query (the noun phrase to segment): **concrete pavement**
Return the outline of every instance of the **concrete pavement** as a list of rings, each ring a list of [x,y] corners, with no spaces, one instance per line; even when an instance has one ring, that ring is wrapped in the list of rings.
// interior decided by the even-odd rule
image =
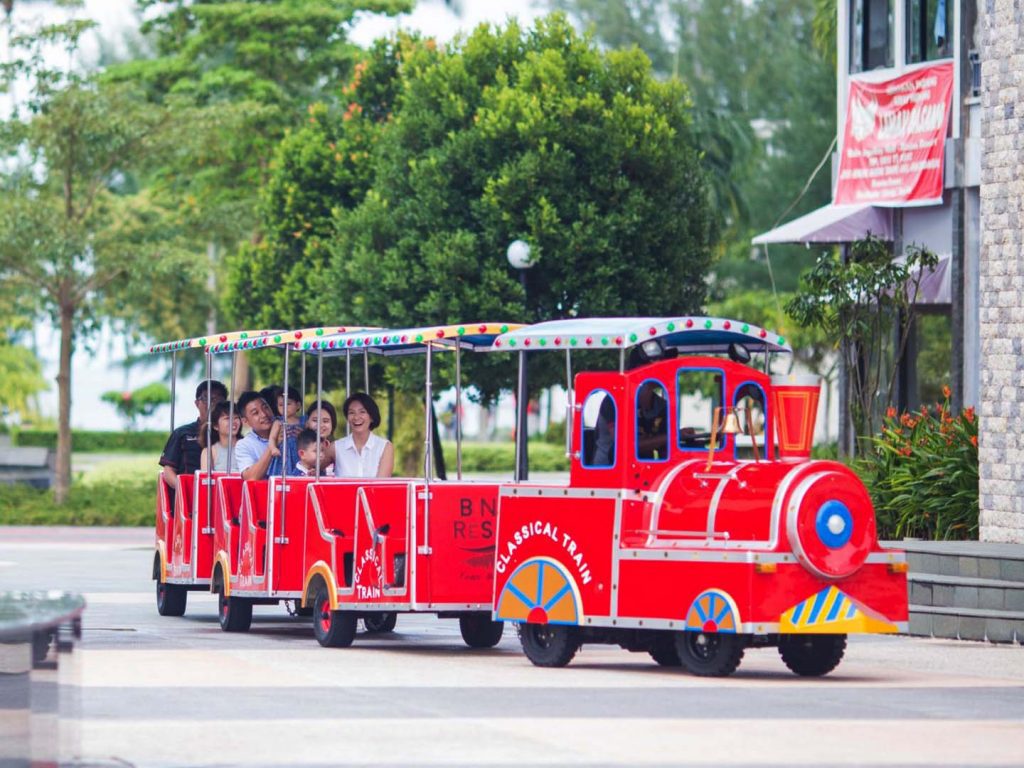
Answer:
[[[214,597],[191,592],[185,618],[169,619],[157,616],[149,576],[152,533],[146,529],[0,529],[0,588],[70,588],[85,592],[88,599],[78,681],[64,713],[79,725],[80,759],[103,765],[173,766],[224,765],[517,765],[626,766],[630,765],[1005,766],[1024,764],[1024,647],[886,637],[852,638],[843,664],[824,680],[803,680],[788,673],[774,649],[749,650],[736,676],[712,681],[657,667],[647,656],[601,646],[587,646],[567,669],[535,669],[522,655],[511,627],[495,651],[472,651],[463,645],[455,622],[427,616],[400,616],[394,635],[358,635],[352,649],[320,649],[307,622],[288,617],[283,608],[257,607],[252,632],[234,636],[219,631]]]

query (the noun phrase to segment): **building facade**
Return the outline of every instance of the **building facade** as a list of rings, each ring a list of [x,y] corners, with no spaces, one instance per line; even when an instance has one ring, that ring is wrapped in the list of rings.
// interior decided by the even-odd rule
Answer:
[[[982,231],[980,274],[981,399],[979,424],[981,531],[982,540],[1024,543],[1024,332],[1024,101],[1024,6],[1017,0],[985,0],[979,25],[982,55],[982,177],[980,200]]]

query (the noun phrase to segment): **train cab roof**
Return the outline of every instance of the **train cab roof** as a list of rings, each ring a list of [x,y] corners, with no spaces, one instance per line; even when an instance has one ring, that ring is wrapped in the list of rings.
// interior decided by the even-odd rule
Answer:
[[[627,317],[623,318],[573,318],[539,323],[506,332],[496,338],[493,345],[494,350],[627,350],[656,340],[663,349],[675,349],[681,354],[706,354],[729,353],[731,345],[739,345],[752,352],[791,353],[792,348],[781,335],[755,325],[725,318],[691,316],[678,318]]]
[[[148,350],[150,354],[157,354],[175,352],[190,349],[202,349],[208,352],[212,351],[217,346],[243,341],[254,347],[266,343],[265,339],[284,332],[277,330],[237,330],[239,331],[216,332],[200,336],[156,343],[150,346]]]

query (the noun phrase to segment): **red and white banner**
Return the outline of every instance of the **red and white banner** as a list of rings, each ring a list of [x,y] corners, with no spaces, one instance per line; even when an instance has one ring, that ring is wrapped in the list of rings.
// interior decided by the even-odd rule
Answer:
[[[835,198],[835,204],[886,205],[940,203],[942,198],[944,143],[947,133],[954,76],[952,61],[918,70],[893,80],[874,83],[851,80]]]

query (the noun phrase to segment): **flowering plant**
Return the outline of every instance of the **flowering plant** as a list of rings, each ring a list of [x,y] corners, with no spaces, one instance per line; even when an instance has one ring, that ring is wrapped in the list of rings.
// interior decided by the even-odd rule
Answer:
[[[968,408],[956,415],[951,414],[949,403],[950,389],[943,387],[944,401],[930,408],[926,405],[915,411],[897,413],[895,408],[887,409],[880,434],[870,439],[871,449],[860,463],[859,469],[874,502],[880,537],[885,538],[976,539],[978,534],[979,494],[978,487],[978,438],[977,419],[973,408]]]

